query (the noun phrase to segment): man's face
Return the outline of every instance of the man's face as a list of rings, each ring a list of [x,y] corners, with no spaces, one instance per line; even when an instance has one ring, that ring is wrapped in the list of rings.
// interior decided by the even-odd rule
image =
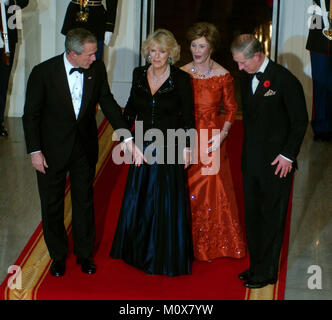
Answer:
[[[84,48],[83,52],[79,55],[73,52],[71,52],[71,56],[75,65],[75,67],[80,67],[87,70],[96,59],[95,53],[97,52],[97,44],[95,43],[85,43],[83,48]]]
[[[257,72],[260,66],[260,61],[259,54],[257,53],[255,53],[253,57],[248,59],[244,57],[243,53],[241,52],[234,52],[233,55],[233,59],[238,65],[239,70],[243,70],[249,74],[253,74]]]

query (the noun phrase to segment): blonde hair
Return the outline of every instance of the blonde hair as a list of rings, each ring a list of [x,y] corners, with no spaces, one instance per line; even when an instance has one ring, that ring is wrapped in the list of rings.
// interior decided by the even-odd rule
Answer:
[[[148,62],[149,52],[151,46],[155,45],[166,50],[169,54],[170,60],[170,64],[175,64],[180,58],[180,50],[181,52],[180,46],[177,42],[173,34],[169,31],[165,29],[157,29],[156,31],[149,35],[147,39],[143,43],[141,49],[141,53]]]

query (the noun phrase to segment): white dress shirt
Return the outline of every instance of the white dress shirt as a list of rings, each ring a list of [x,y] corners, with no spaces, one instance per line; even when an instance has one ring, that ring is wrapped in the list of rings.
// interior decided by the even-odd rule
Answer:
[[[70,70],[75,67],[71,65],[66,56],[66,54],[64,54],[64,62],[67,78],[70,91],[75,114],[77,120],[80,110],[82,101],[83,89],[83,83],[84,77],[83,73],[81,73],[77,71],[73,72],[70,76]]]
[[[261,66],[257,72],[262,72],[263,74],[269,62],[269,60],[265,55],[265,58]],[[255,75],[252,80],[252,91],[254,94],[257,88],[258,87],[259,81],[256,76],[257,75]]]

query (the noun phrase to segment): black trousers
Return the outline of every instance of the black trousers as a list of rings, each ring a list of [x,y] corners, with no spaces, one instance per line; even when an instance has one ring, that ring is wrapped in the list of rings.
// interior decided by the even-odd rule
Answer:
[[[46,174],[37,172],[38,187],[41,201],[42,223],[45,242],[48,248],[51,258],[55,260],[65,259],[68,251],[68,246],[67,235],[64,223],[64,205],[66,178],[68,172],[70,179],[70,186],[72,205],[72,229],[74,254],[84,258],[89,258],[93,254],[95,233],[94,216],[93,191],[93,182],[96,168],[91,166],[79,141],[76,141],[71,157],[66,167],[59,170],[47,169]]]
[[[293,171],[284,178],[274,175],[275,166],[267,170],[255,175],[247,172],[243,172],[243,180],[245,207],[245,217],[246,233],[248,248],[250,259],[250,269],[253,281],[261,281],[269,279],[277,279],[280,253],[283,240],[285,224],[289,199],[292,183]]]
[[[314,110],[312,120],[312,127],[315,134],[320,133],[332,134],[332,56],[329,56],[322,54],[311,52],[310,51],[312,72],[313,88],[313,106]]]
[[[9,81],[14,59],[16,46],[15,43],[10,43],[10,62],[8,66],[4,64],[2,57],[4,50],[5,49],[0,49],[0,126],[4,121],[4,117],[6,102],[7,93]]]

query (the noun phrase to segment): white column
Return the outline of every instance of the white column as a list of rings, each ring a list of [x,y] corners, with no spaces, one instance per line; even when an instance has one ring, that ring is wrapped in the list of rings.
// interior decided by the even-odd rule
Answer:
[[[23,112],[25,97],[26,84],[30,73],[33,67],[37,64],[53,56],[55,52],[56,24],[57,19],[56,10],[56,2],[51,0],[38,0],[30,2],[28,6],[22,10],[22,19],[23,29],[19,31],[19,40],[16,49],[16,54],[13,69],[11,74],[10,85],[8,92],[7,107],[7,115],[13,117],[21,117]]]
[[[272,51],[273,55],[275,50],[276,20],[277,2],[280,1],[279,31],[278,48],[278,53],[277,62],[284,66],[288,69],[299,79],[303,86],[305,94],[309,116],[310,117],[312,110],[312,91],[311,68],[309,51],[305,48],[309,30],[308,25],[308,19],[312,16],[308,13],[308,9],[312,4],[312,0],[293,0],[289,1],[281,0],[275,0],[274,5]],[[272,55],[272,59],[275,60],[273,56]]]
[[[119,0],[115,29],[110,46],[104,48],[104,61],[107,69],[112,92],[115,98],[120,105],[124,107],[128,99],[132,81],[132,75],[133,69],[139,65],[140,53],[140,18],[141,12],[140,1],[134,0]]]
[[[68,5],[70,2],[70,0],[63,0],[59,1],[55,1],[56,3],[56,18],[57,16],[55,28],[56,29],[55,42],[55,54],[60,54],[65,51],[64,44],[65,40],[65,36],[61,34],[62,24],[63,26],[64,19]]]

